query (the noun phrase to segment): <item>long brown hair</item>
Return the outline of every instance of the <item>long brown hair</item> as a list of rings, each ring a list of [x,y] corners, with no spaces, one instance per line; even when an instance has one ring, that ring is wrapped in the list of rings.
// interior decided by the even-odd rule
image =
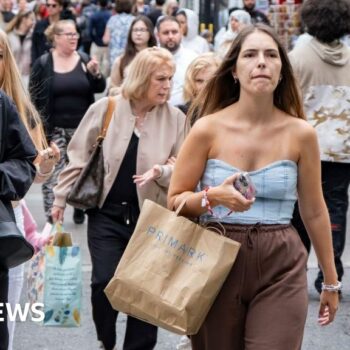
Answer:
[[[295,117],[305,119],[302,102],[289,59],[286,52],[275,33],[268,25],[260,24],[253,25],[246,27],[237,35],[223,61],[216,73],[208,82],[204,88],[191,105],[188,115],[188,120],[198,119],[203,116],[216,112],[238,101],[240,96],[240,86],[239,82],[235,83],[232,73],[236,67],[238,57],[244,42],[249,35],[257,31],[263,32],[271,37],[277,45],[282,64],[281,73],[282,79],[278,85],[274,92],[274,105],[283,111]]]
[[[6,33],[10,33],[11,32],[15,29],[18,29],[20,26],[23,20],[27,18],[31,15],[35,16],[34,15],[34,12],[31,10],[27,10],[29,11],[23,11],[18,13],[8,24],[6,28]]]
[[[131,23],[125,48],[125,53],[122,55],[119,68],[119,72],[123,81],[125,69],[131,62],[134,59],[138,52],[132,39],[132,31],[135,24],[140,21],[146,25],[149,35],[149,39],[146,46],[150,47],[157,46],[157,42],[154,33],[154,28],[152,23],[150,19],[143,15],[139,15]]]

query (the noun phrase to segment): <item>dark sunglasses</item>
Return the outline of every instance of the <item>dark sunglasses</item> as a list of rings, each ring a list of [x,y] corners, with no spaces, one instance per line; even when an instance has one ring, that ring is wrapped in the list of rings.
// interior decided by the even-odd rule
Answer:
[[[57,6],[57,4],[51,4],[47,3],[46,6],[46,7],[50,8],[48,7],[56,8]]]

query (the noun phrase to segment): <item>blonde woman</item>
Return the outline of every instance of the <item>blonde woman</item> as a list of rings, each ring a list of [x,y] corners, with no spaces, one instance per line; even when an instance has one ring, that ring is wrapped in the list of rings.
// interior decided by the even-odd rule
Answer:
[[[37,172],[35,179],[36,182],[41,182],[51,174],[55,164],[58,160],[60,156],[59,150],[55,144],[51,144],[51,147],[48,147],[42,126],[40,117],[30,101],[30,99],[23,85],[14,56],[10,48],[9,42],[5,32],[0,30],[0,67],[0,87],[14,102],[17,108],[19,115],[29,134],[36,148],[38,155],[35,161]],[[9,270],[9,302],[14,306],[19,300],[23,284],[24,264]],[[16,201],[12,203],[17,225],[24,236],[24,230],[23,215],[21,203]],[[15,322],[8,322],[9,338],[9,345],[8,349],[12,350],[12,345],[14,332]]]
[[[94,93],[103,92],[105,88],[105,80],[100,71],[98,62],[84,53],[77,51],[79,35],[75,23],[71,20],[60,20],[47,29],[46,34],[54,48],[50,52],[39,57],[33,64],[29,84],[29,88],[32,100],[35,106],[42,115],[46,132],[48,139],[54,141],[58,146],[62,155],[51,177],[43,183],[42,188],[45,212],[49,223],[51,220],[51,209],[54,198],[52,189],[57,183],[57,179],[59,174],[68,162],[67,153],[67,145],[87,110],[94,101]],[[75,224],[82,224],[84,220],[84,212],[75,208],[73,217]]]
[[[112,277],[135,227],[142,204],[145,199],[150,199],[161,205],[166,206],[166,194],[173,168],[168,162],[178,151],[183,140],[183,132],[185,117],[181,111],[171,106],[167,101],[170,93],[171,81],[175,69],[171,53],[164,48],[154,47],[141,50],[131,63],[129,72],[124,81],[121,94],[116,99],[116,108],[103,144],[104,156],[104,166],[108,171],[105,177],[102,198],[98,206],[87,211],[88,221],[88,243],[91,255],[92,267],[91,297],[93,316],[98,338],[106,350],[113,350],[116,343],[116,321],[118,314],[111,306],[104,293],[104,289]],[[58,185],[54,188],[55,199],[52,211],[53,221],[63,221],[67,196],[82,170],[86,165],[92,148],[102,124],[108,101],[105,97],[92,105],[87,112],[69,144],[68,153],[70,162],[60,175]],[[157,327],[128,316],[124,349],[145,350],[154,349],[157,337]]]
[[[216,70],[219,66],[221,62],[221,60],[216,54],[212,53],[204,53],[193,60],[187,69],[185,79],[183,91],[183,98],[186,104],[178,106],[186,115],[192,102],[210,79],[214,74]],[[192,125],[194,121],[191,121],[191,125]]]

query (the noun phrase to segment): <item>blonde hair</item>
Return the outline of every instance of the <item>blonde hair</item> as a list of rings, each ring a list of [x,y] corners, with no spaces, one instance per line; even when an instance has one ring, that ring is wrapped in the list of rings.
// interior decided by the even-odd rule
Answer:
[[[200,55],[192,61],[188,67],[186,72],[184,85],[183,92],[183,96],[185,103],[192,101],[196,97],[198,93],[197,88],[196,90],[195,80],[199,72],[213,66],[217,69],[221,63],[221,59],[215,54],[211,52],[209,52]]]
[[[0,77],[0,87],[14,102],[17,108],[21,120],[29,133],[34,144],[37,150],[41,150],[48,147],[41,120],[37,111],[31,102],[30,98],[24,86],[14,57],[6,34],[3,30],[0,29],[0,47],[3,51],[3,57],[2,59],[4,68],[2,77]],[[35,125],[35,128],[34,128],[30,125]]]
[[[128,73],[122,85],[122,94],[124,98],[135,100],[139,100],[145,97],[149,87],[152,74],[158,69],[160,65],[165,64],[169,65],[174,73],[175,67],[172,54],[166,49],[158,47],[153,47],[144,49],[136,55],[136,56],[129,66]]]
[[[52,44],[54,44],[55,40],[54,41],[54,36],[62,33],[63,31],[63,27],[66,25],[73,25],[76,29],[76,25],[74,21],[69,19],[65,19],[67,20],[60,20],[51,24],[45,31],[44,33],[48,41]]]

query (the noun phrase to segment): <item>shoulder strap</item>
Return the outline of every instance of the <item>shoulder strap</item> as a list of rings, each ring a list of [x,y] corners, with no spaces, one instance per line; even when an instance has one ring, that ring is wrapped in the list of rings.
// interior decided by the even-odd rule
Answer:
[[[108,129],[112,116],[115,109],[116,102],[115,98],[110,96],[108,99],[108,104],[104,119],[103,127],[102,128],[99,137],[100,138],[104,139],[106,135]]]
[[[86,65],[90,60],[91,59],[89,55],[84,52],[80,51],[77,51],[83,63]]]
[[[40,57],[40,63],[42,67],[45,67],[48,61],[49,55],[49,53],[46,53],[41,56]]]

